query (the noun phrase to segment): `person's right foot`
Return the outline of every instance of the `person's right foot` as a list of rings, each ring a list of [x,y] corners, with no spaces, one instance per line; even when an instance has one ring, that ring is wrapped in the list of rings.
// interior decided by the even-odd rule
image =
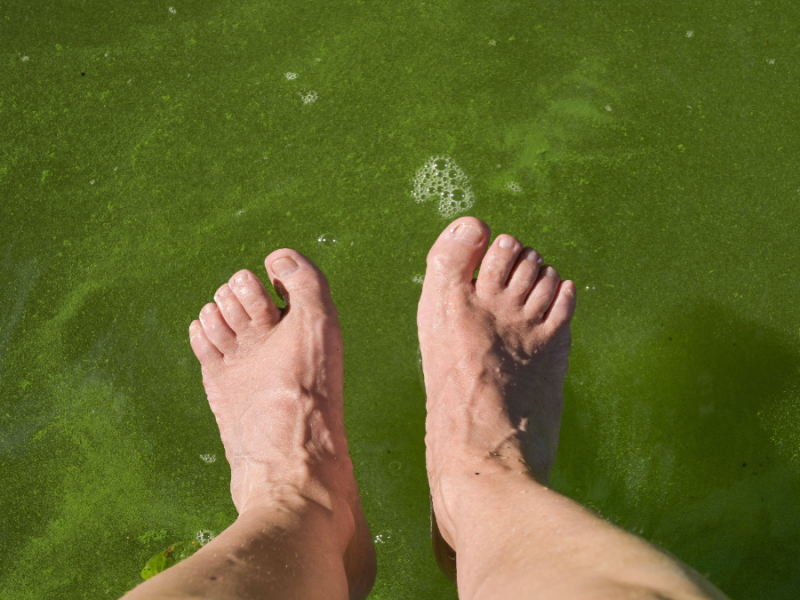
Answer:
[[[462,217],[447,227],[431,249],[418,312],[418,326],[427,399],[426,437],[428,474],[435,517],[444,540],[455,549],[458,535],[452,516],[457,494],[467,479],[500,471],[527,472],[542,484],[546,484],[556,455],[571,338],[569,324],[574,311],[576,290],[572,281],[562,281],[553,267],[543,266],[541,256],[509,235],[500,235],[486,252],[490,232],[488,226],[476,218]],[[473,282],[473,272],[481,264],[478,279]]]
[[[337,315],[325,277],[309,259],[294,250],[284,249],[271,253],[265,261],[269,278],[288,303],[285,311],[280,311],[254,273],[241,270],[215,293],[216,303],[207,304],[190,327],[190,343],[202,367],[203,380],[210,406],[216,418],[231,470],[231,492],[236,509],[241,513],[262,506],[272,506],[300,496],[325,508],[342,551],[351,600],[366,599],[376,576],[375,550],[362,510],[344,428],[342,339]]]

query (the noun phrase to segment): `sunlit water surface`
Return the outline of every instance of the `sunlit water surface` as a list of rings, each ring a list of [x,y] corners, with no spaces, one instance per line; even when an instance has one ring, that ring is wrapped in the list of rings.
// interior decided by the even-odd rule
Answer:
[[[469,213],[537,248],[579,291],[560,451],[552,487],[662,546],[706,575],[733,599],[795,599],[800,591],[800,307],[796,267],[800,249],[799,5],[794,1],[622,2],[209,1],[40,3],[9,0],[0,11],[0,275],[4,292],[0,313],[0,599],[115,598],[138,583],[144,562],[171,542],[221,532],[236,516],[228,491],[229,471],[188,338],[188,326],[221,283],[244,266],[263,276],[263,257],[274,248],[292,246],[315,260],[329,277],[343,326],[346,357],[346,423],[364,505],[379,554],[375,599],[456,598],[455,588],[438,572],[430,549],[428,492],[424,462],[424,394],[418,364],[415,316],[427,249],[452,216]]]

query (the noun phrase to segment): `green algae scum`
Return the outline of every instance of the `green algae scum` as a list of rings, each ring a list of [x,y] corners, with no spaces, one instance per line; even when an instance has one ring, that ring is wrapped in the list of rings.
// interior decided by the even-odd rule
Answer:
[[[531,245],[579,288],[561,443],[550,486],[657,544],[701,572],[733,599],[791,600],[800,592],[800,287],[796,271],[800,247],[800,94],[800,4],[792,0],[595,1],[211,1],[38,3],[8,0],[0,11],[0,271],[4,293],[0,316],[0,600],[117,598],[186,549],[170,543],[225,529],[237,517],[229,495],[229,469],[189,343],[188,326],[221,283],[242,267],[265,277],[263,259],[273,248],[292,247],[312,258],[330,278],[345,342],[345,413],[350,449],[380,564],[372,599],[456,599],[456,588],[438,571],[431,547],[424,441],[425,396],[418,373],[415,315],[429,247],[451,217],[469,213]]]
[[[157,553],[152,557],[148,561],[141,572],[142,579],[146,580],[196,553],[202,546],[198,541],[192,540],[172,544],[163,551]]]

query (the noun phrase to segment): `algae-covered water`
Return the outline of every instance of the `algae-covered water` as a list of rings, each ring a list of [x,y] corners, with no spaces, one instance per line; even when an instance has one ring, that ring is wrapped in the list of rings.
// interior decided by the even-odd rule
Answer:
[[[800,253],[800,93],[800,5],[791,0],[632,1],[329,1],[90,0],[46,3],[8,0],[0,9],[0,401],[0,599],[116,598],[138,583],[146,560],[175,542],[220,532],[236,517],[228,491],[229,471],[188,338],[188,325],[221,284],[242,267],[264,276],[263,259],[273,249],[290,246],[310,256],[329,276],[345,340],[346,422],[362,498],[379,554],[375,599],[456,598],[456,590],[437,570],[430,548],[428,494],[424,460],[424,395],[418,367],[415,315],[426,251],[453,214],[473,214],[539,250],[579,291],[560,451],[552,487],[660,545],[705,574],[733,599],[795,599],[800,592],[800,289],[795,271]],[[443,202],[430,197],[446,172],[455,192]]]

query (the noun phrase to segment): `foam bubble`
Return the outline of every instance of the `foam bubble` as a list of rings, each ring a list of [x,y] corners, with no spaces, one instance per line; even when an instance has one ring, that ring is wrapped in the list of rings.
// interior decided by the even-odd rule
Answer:
[[[293,80],[297,78],[298,76],[298,74],[293,72],[287,72],[285,75],[286,79],[289,80]]]
[[[304,104],[309,104],[314,102],[319,99],[318,93],[312,90],[304,94],[299,92],[299,94]]]
[[[395,552],[404,545],[404,540],[402,536],[389,529],[379,532],[374,538],[374,543],[377,549],[383,552]]]
[[[431,157],[424,166],[417,171],[414,180],[414,189],[411,194],[418,203],[438,200],[439,213],[447,219],[472,207],[474,203],[474,194],[469,184],[469,179],[450,157]]]
[[[207,464],[211,464],[215,462],[216,460],[216,455],[214,454],[202,454],[201,456],[200,454],[200,459]]]
[[[522,193],[522,187],[517,183],[512,181],[506,184],[505,188],[516,194]]]
[[[204,545],[206,544],[216,537],[212,531],[208,530],[201,530],[197,532],[196,537],[197,541]]]

